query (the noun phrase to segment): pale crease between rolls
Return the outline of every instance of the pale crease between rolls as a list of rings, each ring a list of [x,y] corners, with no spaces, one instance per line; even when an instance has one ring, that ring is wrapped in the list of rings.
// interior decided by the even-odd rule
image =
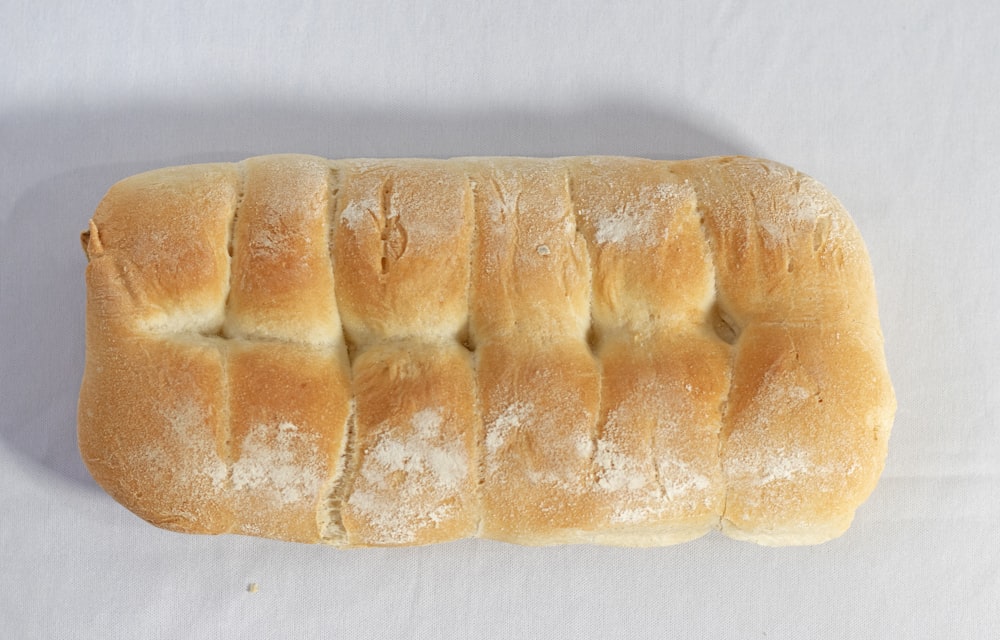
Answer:
[[[423,544],[476,536],[527,544],[591,543],[648,546],[688,541],[716,528],[735,538],[776,545],[819,543],[843,533],[881,474],[895,405],[883,353],[871,268],[863,242],[845,210],[819,183],[780,164],[736,157],[673,162],[601,157],[547,159],[339,160],[289,155],[159,170],[127,178],[108,191],[83,237],[88,264],[87,359],[78,412],[82,456],[98,483],[130,510],[158,526],[190,533],[238,533],[348,547]]]

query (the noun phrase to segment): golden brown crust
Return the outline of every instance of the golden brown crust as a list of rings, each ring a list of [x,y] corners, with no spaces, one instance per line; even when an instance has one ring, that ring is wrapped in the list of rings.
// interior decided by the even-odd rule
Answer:
[[[230,337],[267,338],[319,345],[339,345],[343,338],[335,294],[334,278],[329,251],[329,211],[332,186],[329,164],[317,158],[297,156],[269,156],[244,162],[242,197],[233,226],[231,249],[233,271],[223,332]]]
[[[470,354],[457,344],[393,344],[376,346],[366,351],[355,361],[356,430],[352,482],[341,512],[350,546],[421,544],[474,535],[478,522],[477,476],[478,450],[473,373]]]
[[[594,501],[593,448],[599,405],[599,374],[592,355],[582,341],[565,339],[547,344],[522,340],[508,343],[491,342],[477,350],[477,369],[484,428],[482,477],[483,537],[530,544],[569,542],[596,528],[599,504]]]
[[[338,163],[339,187],[333,249],[338,299],[346,332],[354,344],[363,345],[382,340],[423,336],[452,337],[467,323],[469,245],[472,232],[469,187],[464,173],[445,163],[413,160],[396,163],[355,161]]]
[[[846,212],[817,182],[782,165],[748,158],[710,158],[681,162],[599,157],[554,159],[344,160],[289,155],[160,170],[126,179],[108,191],[82,239],[88,258],[87,359],[79,406],[80,451],[95,478],[111,495],[146,520],[177,531],[246,534],[343,546],[426,544],[476,535],[525,544],[585,542],[636,546],[678,543],[714,530],[763,544],[814,544],[842,533],[881,475],[895,403],[884,359],[871,270],[863,242]]]
[[[232,340],[227,350],[230,468],[227,488],[233,495],[234,508],[240,513],[257,515],[237,521],[235,532],[306,542],[318,542],[322,536],[316,510],[324,508],[330,483],[336,481],[337,463],[346,446],[346,429],[351,397],[349,369],[335,350],[292,344]]]
[[[126,179],[112,187],[95,212],[90,242],[101,248],[98,254],[90,253],[91,259],[107,254],[117,265],[119,282],[131,296],[131,304],[108,311],[126,314],[131,325],[159,333],[172,331],[201,332],[212,330],[222,322],[230,278],[227,242],[233,211],[238,201],[241,181],[236,167],[231,165],[193,165],[145,173]]]
[[[833,323],[823,326],[766,324],[752,326],[743,331],[735,363],[726,424],[723,435],[722,456],[728,487],[724,527],[744,537],[774,544],[819,542],[842,533],[849,526],[855,506],[866,500],[880,475],[886,455],[892,393],[882,356],[881,340],[871,328]]]
[[[607,541],[619,534],[627,539],[651,531],[666,535],[670,531],[683,540],[697,537],[717,527],[725,502],[726,488],[718,451],[721,413],[728,389],[729,354],[725,344],[707,333],[688,332],[677,336],[662,335],[640,340],[620,336],[604,341],[599,353],[602,364],[602,409],[594,459],[598,489],[609,509],[604,510],[600,528]]]
[[[568,172],[563,163],[553,160],[505,159],[475,161],[470,167],[474,187],[476,234],[471,273],[474,294],[468,304],[472,336],[479,343],[521,335],[539,338],[583,338],[589,323],[590,275],[585,240],[578,234],[568,187]]]

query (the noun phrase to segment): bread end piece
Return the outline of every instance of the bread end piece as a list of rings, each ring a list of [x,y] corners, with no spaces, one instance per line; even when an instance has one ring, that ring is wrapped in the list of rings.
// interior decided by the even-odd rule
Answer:
[[[716,269],[717,312],[729,320],[733,347],[732,378],[719,446],[727,485],[727,500],[720,527],[727,536],[769,545],[814,544],[836,537],[848,529],[856,510],[871,494],[883,469],[896,403],[886,366],[870,261],[861,236],[840,202],[815,180],[779,163],[749,158],[710,158],[679,164],[696,189]]]

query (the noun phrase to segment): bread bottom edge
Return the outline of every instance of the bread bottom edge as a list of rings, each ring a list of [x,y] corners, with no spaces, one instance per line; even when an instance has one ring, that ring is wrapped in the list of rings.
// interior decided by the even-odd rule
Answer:
[[[721,522],[721,532],[726,536],[735,540],[750,542],[763,546],[775,547],[816,545],[830,541],[842,535],[849,529],[854,517],[853,511],[843,516],[818,523],[806,523],[796,526],[790,526],[786,528],[742,528],[737,526],[730,520],[723,518]]]

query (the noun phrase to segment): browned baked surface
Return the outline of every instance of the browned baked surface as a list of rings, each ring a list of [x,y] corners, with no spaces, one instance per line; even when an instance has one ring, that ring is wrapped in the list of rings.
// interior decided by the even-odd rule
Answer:
[[[424,544],[475,536],[528,544],[584,543],[657,546],[692,539],[712,530],[765,544],[809,544],[840,535],[873,489],[883,468],[895,402],[885,364],[871,269],[863,242],[841,204],[812,179],[774,162],[736,157],[670,162],[600,157],[547,159],[339,160],[290,155],[159,170],[128,178],[108,191],[83,237],[88,262],[87,357],[79,408],[80,451],[95,478],[116,500],[154,524],[180,531],[246,534],[343,546]]]

